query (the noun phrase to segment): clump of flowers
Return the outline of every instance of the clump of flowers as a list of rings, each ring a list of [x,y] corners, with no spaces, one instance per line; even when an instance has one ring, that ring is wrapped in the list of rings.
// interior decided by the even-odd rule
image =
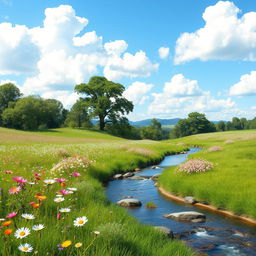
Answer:
[[[133,147],[131,148],[130,148],[126,151],[129,152],[141,155],[148,156],[152,155],[153,153],[153,151],[148,149],[145,149]]]
[[[220,151],[222,150],[222,148],[218,146],[214,146],[210,147],[207,151],[207,152],[211,152]]]
[[[88,168],[92,163],[92,161],[87,158],[83,156],[78,155],[76,156],[65,158],[54,166],[51,170],[52,173],[55,174],[59,174],[60,176],[66,172],[71,172],[69,173],[79,170],[83,170]]]
[[[227,140],[223,143],[226,144],[230,144],[234,143],[234,140]]]
[[[193,159],[188,161],[183,164],[179,165],[177,168],[177,172],[182,173],[197,173],[210,171],[213,167],[213,163],[210,162],[205,160],[204,160]]]
[[[61,148],[57,150],[54,152],[57,156],[64,158],[70,157],[71,156],[70,152],[69,152],[65,149]]]

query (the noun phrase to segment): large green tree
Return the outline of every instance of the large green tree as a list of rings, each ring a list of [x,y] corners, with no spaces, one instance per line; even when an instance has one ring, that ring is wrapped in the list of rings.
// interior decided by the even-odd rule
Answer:
[[[99,119],[99,124],[100,130],[104,130],[105,126],[109,122],[115,123],[122,119],[123,115],[127,114],[133,111],[133,103],[122,96],[125,89],[123,85],[109,81],[104,77],[99,76],[95,76],[90,79],[88,83],[83,83],[75,86],[75,91],[80,94],[85,94],[84,99],[89,109],[89,114],[91,118],[95,118],[95,117]]]
[[[22,95],[18,87],[11,83],[5,83],[7,84],[0,85],[0,125],[1,123],[1,116],[3,112],[8,106],[10,102],[16,102],[21,96]]]

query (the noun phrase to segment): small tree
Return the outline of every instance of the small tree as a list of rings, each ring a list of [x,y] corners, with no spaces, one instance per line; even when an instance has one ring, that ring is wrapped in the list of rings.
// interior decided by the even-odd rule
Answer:
[[[225,122],[223,121],[221,121],[217,123],[216,126],[217,131],[225,131]]]
[[[122,97],[122,95],[125,89],[123,85],[109,81],[105,77],[95,76],[89,80],[87,84],[83,83],[75,86],[75,91],[80,94],[84,94],[86,95],[84,99],[89,110],[90,117],[92,118],[97,117],[99,120],[100,131],[101,129],[103,131],[108,121],[109,122],[117,122],[122,119],[122,115],[130,113],[133,109],[133,103],[130,101]]]
[[[0,125],[1,123],[1,116],[3,112],[7,107],[8,109],[8,104],[11,102],[16,102],[22,95],[18,87],[11,83],[7,83],[0,86]]]
[[[175,127],[172,133],[177,137],[189,136],[190,135],[202,133],[215,132],[216,130],[215,125],[206,118],[205,115],[197,112],[193,112],[188,115],[188,118],[179,120],[178,124]]]
[[[141,137],[144,139],[161,140],[163,135],[163,131],[161,127],[161,123],[156,120],[157,119],[152,119],[151,121],[152,125],[149,125],[151,126],[141,128]]]
[[[70,127],[79,127],[77,128],[86,127],[90,127],[91,125],[89,118],[88,111],[88,107],[84,99],[80,99],[76,101],[76,102],[72,107],[70,111],[67,116],[67,118],[65,122],[66,125]]]

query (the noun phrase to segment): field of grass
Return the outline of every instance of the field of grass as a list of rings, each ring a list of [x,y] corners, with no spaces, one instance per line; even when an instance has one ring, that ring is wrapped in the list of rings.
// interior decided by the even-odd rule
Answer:
[[[256,218],[256,155],[256,131],[251,130],[249,131],[242,131],[224,132],[205,134],[201,134],[182,138],[172,141],[178,144],[194,145],[199,146],[204,149],[197,153],[190,155],[190,159],[203,159],[211,162],[215,165],[211,171],[199,173],[177,173],[176,168],[170,168],[164,171],[163,175],[160,177],[159,182],[162,187],[171,192],[183,196],[192,195],[199,200],[205,201],[219,208],[232,211],[237,214]],[[220,150],[217,151],[208,149],[218,146]]]
[[[0,256],[13,256],[24,255],[18,248],[21,244],[30,244],[33,248],[31,255],[67,255],[128,256],[150,256],[154,255],[165,256],[169,255],[178,256],[194,255],[182,242],[170,240],[149,226],[141,224],[133,217],[128,214],[126,210],[111,203],[106,199],[102,182],[106,181],[115,173],[144,166],[160,159],[167,153],[173,153],[184,149],[184,146],[179,146],[170,142],[163,143],[148,141],[130,141],[114,137],[106,134],[82,130],[60,129],[43,132],[25,132],[0,128],[0,227]],[[88,221],[84,218],[79,226],[74,226],[76,218],[85,216]],[[39,224],[45,225],[43,229],[39,231],[33,230],[33,226]],[[35,219],[26,219],[21,216],[25,213],[32,214]],[[6,216],[13,212],[18,214],[14,217],[8,219]],[[26,236],[26,230],[18,232],[20,228],[28,228],[30,233]],[[55,183],[46,185],[52,181],[49,181],[55,178],[59,178]],[[80,176],[71,176],[74,172],[82,174]],[[12,179],[16,177],[23,177],[25,181],[20,178]],[[26,246],[22,249],[26,250]]]

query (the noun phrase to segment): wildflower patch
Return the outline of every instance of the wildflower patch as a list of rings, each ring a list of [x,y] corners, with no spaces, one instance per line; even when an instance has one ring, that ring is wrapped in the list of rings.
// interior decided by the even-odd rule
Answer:
[[[207,161],[205,160],[193,159],[188,161],[183,164],[179,165],[176,170],[179,173],[186,173],[190,174],[191,173],[200,173],[210,171],[213,167],[214,166],[212,162]]]
[[[83,156],[78,155],[76,156],[65,158],[58,163],[51,169],[51,173],[53,174],[57,174],[61,176],[67,172],[71,173],[72,172],[76,171],[81,170],[81,171],[86,169],[94,162]]]

